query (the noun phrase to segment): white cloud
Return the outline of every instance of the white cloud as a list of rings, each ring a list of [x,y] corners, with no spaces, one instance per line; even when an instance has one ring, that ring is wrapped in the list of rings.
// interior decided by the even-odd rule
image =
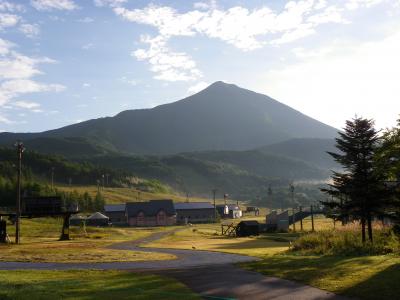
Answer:
[[[352,10],[359,9],[357,8],[364,7],[370,7],[381,3],[387,0],[347,0],[346,7],[347,9]],[[393,0],[389,0],[391,1]]]
[[[151,46],[148,50],[139,49],[134,52],[134,56],[139,60],[145,60],[150,63],[152,71],[158,73],[155,78],[169,81],[180,80],[191,80],[199,78],[201,73],[195,66],[195,62],[185,53],[176,53],[169,49],[167,44],[171,37],[178,36],[193,36],[200,35],[221,40],[243,51],[250,51],[263,47],[268,44],[277,45],[294,41],[316,33],[316,28],[325,23],[348,23],[342,16],[342,10],[334,6],[328,6],[325,0],[303,0],[299,1],[289,1],[281,12],[277,12],[267,6],[262,7],[251,10],[241,6],[236,6],[225,10],[217,7],[216,3],[196,2],[193,10],[181,14],[174,8],[167,6],[159,6],[151,4],[141,9],[134,9],[130,10],[117,5],[113,9],[116,14],[127,21],[148,25],[157,28],[158,36],[141,40]],[[170,62],[163,63],[169,60],[180,61],[174,68]],[[190,68],[194,71],[188,74]]]
[[[18,12],[22,12],[25,10],[23,5],[18,4],[6,1],[0,1],[0,11]]]
[[[124,77],[119,78],[119,82],[120,81],[127,84],[134,86],[135,86],[139,83],[136,80],[127,78],[128,77],[122,76]]]
[[[8,57],[0,57],[0,79],[14,79],[29,78],[33,76],[42,73],[36,68],[38,64],[45,63],[54,63],[55,61],[48,58],[33,58],[22,55],[16,52],[12,51]]]
[[[16,26],[19,21],[20,21],[20,17],[16,15],[12,14],[4,13],[0,13],[0,30],[1,30],[7,27],[11,27]]]
[[[8,54],[9,52],[10,54],[11,47],[12,49],[15,45],[11,42],[8,41],[0,38],[0,55],[3,56]]]
[[[78,6],[71,0],[31,0],[31,5],[36,9],[40,11],[63,10],[73,10],[78,8]]]
[[[149,36],[142,36],[141,42],[149,44],[149,49],[139,49],[133,52],[132,55],[141,61],[146,60],[151,65],[150,70],[156,74],[154,78],[156,79],[168,81],[185,81],[194,80],[202,76],[200,71],[197,69],[196,64],[186,53],[174,52],[167,47],[165,38],[159,36],[151,39]]]
[[[19,30],[27,36],[27,37],[32,38],[33,38],[39,35],[40,31],[39,25],[37,24],[22,24],[19,26]]]
[[[82,87],[87,88],[91,86],[89,83],[84,83],[83,82]]]
[[[76,21],[83,23],[90,23],[94,22],[94,19],[89,17],[84,17],[86,18],[79,19]]]
[[[7,116],[0,115],[0,122],[3,123],[8,124],[12,124],[15,123],[6,117]],[[3,131],[5,130],[0,130],[0,132]]]
[[[81,48],[84,50],[88,50],[93,48],[94,46],[94,44],[92,43],[86,43],[88,44],[84,44]]]
[[[35,102],[21,101],[17,101],[12,104],[16,107],[30,110],[37,109],[40,107],[40,104]]]
[[[400,51],[400,28],[380,41],[361,44],[357,42],[353,44],[345,43],[335,43],[317,51],[308,51],[300,48],[293,50],[299,62],[288,64],[281,68],[269,71],[262,80],[267,86],[263,88],[264,92],[309,115],[320,120],[324,120],[328,123],[337,127],[343,127],[345,120],[351,118],[356,114],[366,117],[377,119],[377,127],[384,127],[394,125],[400,111],[400,102],[397,97],[400,93],[400,86],[398,82],[400,75],[400,61],[397,56]],[[388,115],[388,110],[393,113]]]
[[[34,58],[23,55],[13,50],[15,46],[14,44],[6,40],[0,39],[0,105],[3,109],[6,103],[24,94],[39,92],[50,92],[48,91],[58,92],[62,91],[66,88],[59,84],[48,84],[42,83],[32,80],[32,77],[43,73],[38,69],[38,65],[45,63],[54,63],[55,61],[46,57],[42,58]],[[20,101],[14,105],[21,107],[21,105],[27,105],[28,102]]]
[[[194,94],[204,89],[208,86],[210,85],[206,82],[202,81],[195,84],[196,85],[190,86],[187,91],[187,92],[191,94]]]
[[[94,2],[95,6],[100,7],[108,6],[113,7],[118,7],[127,2],[127,0],[94,0]]]

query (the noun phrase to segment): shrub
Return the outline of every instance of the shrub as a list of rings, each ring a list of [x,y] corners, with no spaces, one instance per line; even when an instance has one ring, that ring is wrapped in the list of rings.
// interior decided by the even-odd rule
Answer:
[[[400,253],[400,238],[390,229],[374,229],[374,236],[375,238],[374,243],[368,243],[362,244],[359,230],[353,228],[308,233],[303,235],[293,242],[291,250],[303,253],[322,255],[346,255],[350,256],[359,255],[371,255],[393,253]]]

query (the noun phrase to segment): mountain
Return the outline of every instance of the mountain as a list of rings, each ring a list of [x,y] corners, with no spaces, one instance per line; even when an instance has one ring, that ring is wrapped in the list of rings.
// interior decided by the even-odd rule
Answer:
[[[336,143],[334,139],[299,138],[297,139],[292,139],[282,142],[262,147],[257,149],[259,151],[266,154],[283,156],[297,159],[324,170],[331,169],[338,169],[340,167],[327,152],[337,152],[338,150],[335,146]]]
[[[200,92],[177,102],[158,106],[154,108],[123,111],[115,116],[91,120],[53,130],[37,133],[0,133],[0,144],[10,145],[18,139],[31,144],[33,149],[44,150],[53,153],[72,154],[64,149],[63,144],[74,149],[73,156],[78,156],[81,148],[85,156],[92,147],[96,153],[115,152],[134,154],[153,154],[162,155],[196,151],[215,150],[248,150],[280,142],[294,138],[332,138],[336,136],[337,130],[305,115],[267,96],[229,84],[217,82]],[[46,147],[39,138],[57,138],[53,143],[47,140]],[[71,138],[80,138],[71,141]],[[82,142],[82,147],[77,145]]]

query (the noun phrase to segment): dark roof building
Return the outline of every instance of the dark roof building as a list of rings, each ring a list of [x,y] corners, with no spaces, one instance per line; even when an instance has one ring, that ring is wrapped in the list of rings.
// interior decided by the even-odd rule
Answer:
[[[118,225],[123,225],[127,224],[126,209],[126,204],[109,204],[104,206],[104,214],[110,219],[110,223]]]
[[[161,200],[151,200],[148,202],[130,202],[126,203],[126,213],[128,220],[128,224],[131,226],[163,226],[172,225],[176,224],[176,211],[174,207],[173,201],[169,199],[165,199]]]
[[[249,220],[245,221],[242,221],[237,225],[236,230],[236,236],[241,237],[243,237],[255,235],[259,235],[259,225],[258,221],[254,220]]]
[[[213,222],[215,218],[215,214],[214,207],[211,203],[207,202],[193,202],[187,203],[181,202],[183,203],[176,203],[174,204],[177,214],[177,222],[181,224],[194,223],[204,223]]]

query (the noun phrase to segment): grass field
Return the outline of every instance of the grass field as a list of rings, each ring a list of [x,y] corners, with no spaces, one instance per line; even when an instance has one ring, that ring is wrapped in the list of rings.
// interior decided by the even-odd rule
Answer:
[[[293,238],[293,234],[280,234],[257,237],[234,238],[221,235],[221,224],[199,224],[197,225],[193,225],[152,243],[146,244],[146,247],[170,248],[179,249],[189,249],[217,251],[231,253],[241,254],[260,257],[273,254],[287,250],[289,245],[289,241]]]
[[[80,227],[71,227],[71,241],[58,241],[58,239],[62,225],[62,219],[46,218],[40,219],[22,219],[21,230],[21,244],[17,245],[0,245],[0,261],[21,261],[44,262],[105,262],[155,260],[174,259],[173,255],[157,253],[145,253],[137,251],[120,250],[116,250],[105,248],[113,243],[142,238],[161,230],[166,230],[166,228],[125,228],[109,227],[105,228],[87,227],[85,234]],[[12,232],[10,226],[8,232]]]
[[[136,274],[131,272],[113,271],[0,271],[0,299],[24,299],[28,298],[32,300],[61,299],[94,299],[98,300],[105,299],[132,299],[143,300],[164,299],[168,300],[183,299],[191,299],[196,300],[201,298],[190,290],[184,285],[173,279],[159,276],[151,275]]]
[[[278,233],[262,235],[257,237],[250,237],[234,238],[221,235],[221,224],[195,224],[195,225],[174,233],[164,238],[146,245],[150,247],[185,249],[191,249],[204,250],[217,251],[247,255],[261,257],[261,258],[288,250],[291,241],[298,237],[300,233]],[[333,228],[333,222],[321,216],[315,216],[315,230],[329,229]],[[255,217],[248,214],[244,219],[258,220],[260,222],[265,222],[265,216],[259,216]],[[311,220],[306,218],[303,222],[304,231],[311,230]],[[241,219],[236,220],[224,220],[223,223],[239,223]],[[297,229],[301,229],[299,223],[296,223]]]
[[[300,282],[336,293],[356,297],[362,299],[397,299],[400,292],[400,257],[391,255],[379,256],[346,257],[332,256],[315,256],[285,255],[279,254],[265,259],[259,262],[240,265],[243,267],[270,276],[283,278]]]

